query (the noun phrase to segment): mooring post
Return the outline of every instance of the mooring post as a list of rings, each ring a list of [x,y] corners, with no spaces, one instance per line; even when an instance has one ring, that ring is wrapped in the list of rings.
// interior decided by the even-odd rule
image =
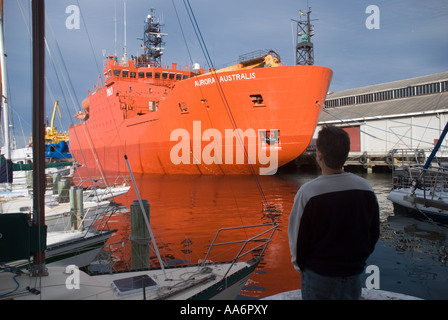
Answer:
[[[131,215],[131,267],[133,270],[140,269],[145,269],[149,268],[150,258],[150,235],[147,227],[145,223],[145,219],[143,214],[146,214],[149,222],[150,212],[150,206],[147,200],[142,200],[143,205],[145,212],[143,213],[138,201],[135,199],[130,207]]]
[[[69,202],[69,197],[70,181],[67,179],[60,179],[58,183],[58,202],[61,203],[65,203]]]
[[[57,173],[53,175],[53,185],[52,187],[53,195],[57,195],[58,193],[58,184],[61,179],[61,174],[59,173]]]
[[[83,191],[82,187],[74,186],[70,187],[70,192],[69,196],[70,200],[71,223],[71,230],[77,230],[80,226],[80,222],[82,221],[83,217]]]

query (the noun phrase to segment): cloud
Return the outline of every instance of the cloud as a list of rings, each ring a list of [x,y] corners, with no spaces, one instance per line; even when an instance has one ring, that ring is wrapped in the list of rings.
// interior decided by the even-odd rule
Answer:
[[[443,0],[430,0],[423,3],[417,0],[399,1],[377,0],[373,2],[351,1],[307,1],[287,0],[275,2],[264,0],[237,0],[221,1],[189,0],[214,64],[218,66],[236,62],[239,55],[260,49],[277,49],[283,61],[290,65],[294,63],[293,36],[294,27],[291,19],[299,19],[299,9],[307,12],[307,3],[311,4],[313,24],[315,29],[314,43],[316,64],[330,67],[334,72],[331,90],[336,91],[434,73],[447,71],[448,42],[446,36],[448,28],[448,3]],[[47,37],[60,72],[66,73],[61,66],[64,58],[68,74],[63,75],[73,83],[73,100],[82,101],[97,82],[102,66],[102,52],[122,54],[124,46],[124,35],[123,0],[46,0],[47,17],[53,32],[47,24]],[[190,64],[185,42],[189,45],[193,61],[205,66],[205,60],[182,1],[153,0],[149,3],[145,0],[127,0],[127,55],[138,55],[143,33],[143,22],[150,9],[154,8],[165,24],[163,31],[167,33],[165,51],[162,61],[167,64],[176,61],[179,65]],[[11,97],[18,112],[31,118],[31,82],[31,47],[30,38],[24,23],[30,24],[29,0],[5,1],[6,39]],[[66,109],[64,99],[72,106],[71,97],[62,95],[51,61],[47,60],[47,75],[56,99],[60,99],[62,111]],[[78,30],[66,29],[67,6],[79,3],[83,19]],[[380,10],[380,30],[369,30],[365,27],[366,7],[370,4],[376,4]],[[63,114],[64,124],[68,128],[73,112]],[[51,114],[54,102],[47,96],[47,114]],[[183,38],[175,8],[178,14],[186,39]],[[25,22],[19,9],[17,3],[21,5]]]

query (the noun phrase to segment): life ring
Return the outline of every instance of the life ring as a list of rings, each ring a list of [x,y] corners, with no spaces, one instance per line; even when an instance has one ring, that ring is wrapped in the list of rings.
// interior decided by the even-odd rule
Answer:
[[[386,160],[386,163],[390,165],[394,163],[394,160],[393,155],[389,154],[386,156],[385,162]]]
[[[367,156],[365,152],[364,154],[359,157],[359,162],[362,164],[366,164],[367,162]]]

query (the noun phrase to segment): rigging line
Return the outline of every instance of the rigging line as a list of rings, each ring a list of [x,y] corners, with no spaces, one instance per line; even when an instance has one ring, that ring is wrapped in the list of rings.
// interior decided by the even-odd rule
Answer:
[[[438,94],[438,96],[437,103],[434,104],[434,108],[437,108],[439,105],[442,95],[440,94]],[[431,121],[431,117],[428,117],[427,127],[426,128],[424,134],[429,126],[429,122]],[[434,112],[437,109],[433,109]],[[421,142],[419,142],[418,147],[420,143]],[[437,115],[439,114],[438,112]],[[439,130],[440,132],[440,129]]]
[[[174,2],[174,0],[172,0],[172,2],[176,15],[181,31],[190,60],[190,63],[193,64],[193,60],[192,57],[186,38],[185,33],[184,33],[178,12]],[[185,6],[191,22],[195,31],[197,37],[199,38],[197,33],[194,27],[194,23],[193,22],[186,6]],[[210,122],[210,123],[213,127],[213,122],[211,117],[209,113],[207,111],[207,117]],[[205,99],[205,95],[204,95],[202,87],[200,87],[199,90],[202,98]],[[193,156],[195,163],[200,164],[194,156],[194,152],[190,152]],[[224,173],[222,168],[218,164],[219,170],[220,168],[221,173]],[[212,171],[211,170],[204,166],[201,166],[205,168],[209,171],[210,172]],[[202,174],[201,170],[199,169],[199,165],[197,165],[199,172]],[[215,81],[217,80],[215,77]],[[228,112],[227,109],[226,112]]]
[[[82,126],[84,131],[84,133],[87,138],[91,151],[99,170],[103,180],[108,187],[109,185],[104,174],[104,171],[102,167],[101,163],[98,159],[98,154],[94,145],[91,137],[89,128],[86,128],[86,126]],[[95,57],[93,46],[87,27],[81,7],[78,0],[77,1],[83,23],[84,27],[85,27],[87,36],[97,69],[101,78],[102,76],[101,70]],[[72,120],[71,119],[75,134],[79,145],[79,138]],[[61,59],[62,59],[65,69],[67,70],[62,54],[60,53]],[[85,158],[82,149],[80,148],[81,154],[85,162]],[[120,145],[123,149],[123,145],[120,138]],[[70,79],[70,83],[72,87],[74,91],[72,81]],[[107,101],[109,109],[111,108],[109,101]],[[77,105],[80,105],[77,98]],[[100,83],[100,86],[103,86],[103,83]],[[59,46],[57,46],[58,50],[60,51]],[[116,127],[117,127],[116,123],[115,123]]]
[[[337,119],[344,123],[353,122],[354,122],[360,125],[365,124],[365,123],[366,122],[362,123],[353,119],[348,118],[344,119],[340,118],[334,114],[333,114],[324,108],[322,108],[323,111]],[[372,137],[372,138],[385,141],[385,140],[372,135],[360,129],[355,127],[355,126],[350,124],[350,127],[359,131],[360,132]]]
[[[137,196],[138,200],[145,222],[147,228],[154,247],[156,255],[160,263],[163,273],[166,279],[166,274],[164,266],[165,262],[162,259],[158,250],[158,247],[149,222],[144,206],[139,193],[138,188],[135,181],[133,173],[128,160],[127,155],[123,155],[132,180]]]
[[[106,179],[104,176],[103,170],[101,164],[98,159],[98,154],[95,147],[90,133],[90,129],[86,126],[82,126],[83,128],[84,134],[86,137],[92,152],[93,156],[102,176],[102,177],[106,184],[108,184]],[[85,27],[92,53],[93,53],[95,62],[100,76],[102,75],[100,68],[95,58],[93,47],[89,34],[87,30],[87,26],[82,13],[81,7],[79,7],[83,21],[84,27]],[[123,142],[120,135],[117,135],[119,141],[119,145],[125,155],[126,151],[123,145]],[[107,99],[106,99],[108,108],[112,113],[112,109],[111,102]],[[118,126],[116,118],[112,118],[115,126],[118,130],[119,126]],[[79,144],[79,139],[77,135],[77,131],[75,126],[73,124],[74,131],[76,136]],[[77,99],[77,106],[81,105]],[[70,80],[70,82],[73,91],[73,85]],[[103,85],[101,82],[100,86],[103,87]],[[62,54],[60,54],[63,61]],[[64,62],[65,69],[67,69]],[[82,150],[80,148],[81,152],[82,154]],[[83,158],[85,160],[84,155]]]
[[[432,127],[415,124],[413,124],[413,126],[419,128],[429,129],[439,132],[442,130],[439,128],[432,128]],[[366,117],[363,117],[363,113],[362,115],[361,113],[348,110],[345,110],[346,113],[354,114],[355,115],[360,117],[360,118],[365,120]],[[409,125],[409,123],[397,120],[396,120],[393,118],[387,118],[388,121],[399,124]],[[384,120],[386,119],[379,116],[370,116],[367,118],[371,118],[377,120]],[[338,109],[336,108],[326,108],[327,110],[330,109]]]
[[[48,44],[47,38],[45,38],[45,44],[47,48],[48,53],[54,69],[57,80],[61,89],[61,91],[68,113],[69,113],[67,100],[63,90],[59,74],[56,67],[55,62]],[[65,62],[59,47],[57,39],[56,39],[50,22],[47,16],[47,21],[49,25],[54,38],[55,44],[59,54],[65,71],[67,75],[68,73]],[[107,187],[109,185],[104,175],[101,165],[97,162],[97,164],[100,171],[102,177]],[[75,99],[78,100],[70,77],[68,76],[68,79],[75,96]],[[93,179],[88,166],[85,166],[90,180],[93,181]],[[67,81],[65,77],[63,77],[68,91],[72,99],[72,102],[74,102],[69,88],[68,87]],[[84,153],[82,149],[80,149],[81,155],[85,162],[85,157]],[[76,138],[79,144],[79,138],[76,130],[74,130]],[[73,125],[73,121],[70,117],[71,124]],[[94,155],[95,159],[97,160],[95,154]],[[83,127],[85,131],[85,126],[83,126]]]
[[[95,52],[94,51],[92,42],[88,31],[86,23],[84,17],[83,12],[79,3],[79,0],[77,0],[77,5],[78,3],[79,10],[84,27],[86,31],[87,36],[90,46],[91,51],[96,65],[97,66],[97,70],[100,74],[101,76],[101,70],[98,64],[98,62],[95,56]]]
[[[269,204],[262,188],[259,180],[256,174],[252,163],[248,155],[248,152],[241,137],[234,117],[230,108],[230,106],[227,100],[214,67],[201,32],[193,11],[189,2],[189,0],[184,0],[184,4],[186,8],[198,39],[204,55],[208,63],[212,69],[212,74],[215,78],[215,82],[218,88],[218,91],[220,95],[230,119],[231,123],[235,130],[240,144],[243,149],[249,164],[251,172],[255,178],[257,186],[260,192],[263,199],[264,204],[269,207]]]
[[[98,154],[94,145],[90,134],[90,130],[86,126],[82,126],[83,128],[84,134],[88,143],[93,156],[103,181],[104,181],[106,187],[110,187],[109,183],[106,178],[101,163],[98,158]],[[71,80],[70,76],[68,76],[68,80],[69,84],[68,85],[65,77],[63,77],[66,86],[72,100],[75,112],[76,112],[76,105],[80,105],[79,101],[75,92],[74,86]],[[50,24],[50,28],[52,32],[56,47],[57,51],[62,62],[63,67],[65,71],[65,74],[69,75],[69,73],[64,59],[57,40],[54,34],[53,30]],[[70,118],[71,123],[74,128],[75,137],[79,144],[79,138],[78,133],[74,125],[72,118]],[[92,182],[93,179],[90,173],[88,166],[84,166],[87,168],[89,178]],[[85,158],[84,151],[80,148],[81,155],[85,163]],[[107,101],[109,109],[111,108],[109,101]],[[73,98],[74,94],[76,103]],[[68,104],[66,104],[66,108],[68,108]],[[122,148],[121,138],[120,140],[121,146]],[[73,91],[73,95],[72,95],[71,91]],[[93,52],[93,46],[92,49]]]
[[[188,54],[190,60],[190,64],[193,64],[192,56],[186,39],[184,31],[182,27],[182,26],[178,12],[174,2],[174,0],[172,0],[172,4],[178,21],[182,36],[184,40],[184,41]]]

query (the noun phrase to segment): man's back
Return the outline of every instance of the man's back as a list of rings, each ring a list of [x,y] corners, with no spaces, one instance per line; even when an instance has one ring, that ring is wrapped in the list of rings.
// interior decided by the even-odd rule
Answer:
[[[321,176],[303,185],[297,193],[293,210],[297,210],[295,217],[296,221],[291,221],[290,235],[295,239],[296,252],[296,261],[299,269],[307,268],[324,276],[348,276],[361,273],[364,267],[365,261],[372,251],[379,236],[379,210],[376,197],[369,183],[364,179],[350,173],[337,174]]]

